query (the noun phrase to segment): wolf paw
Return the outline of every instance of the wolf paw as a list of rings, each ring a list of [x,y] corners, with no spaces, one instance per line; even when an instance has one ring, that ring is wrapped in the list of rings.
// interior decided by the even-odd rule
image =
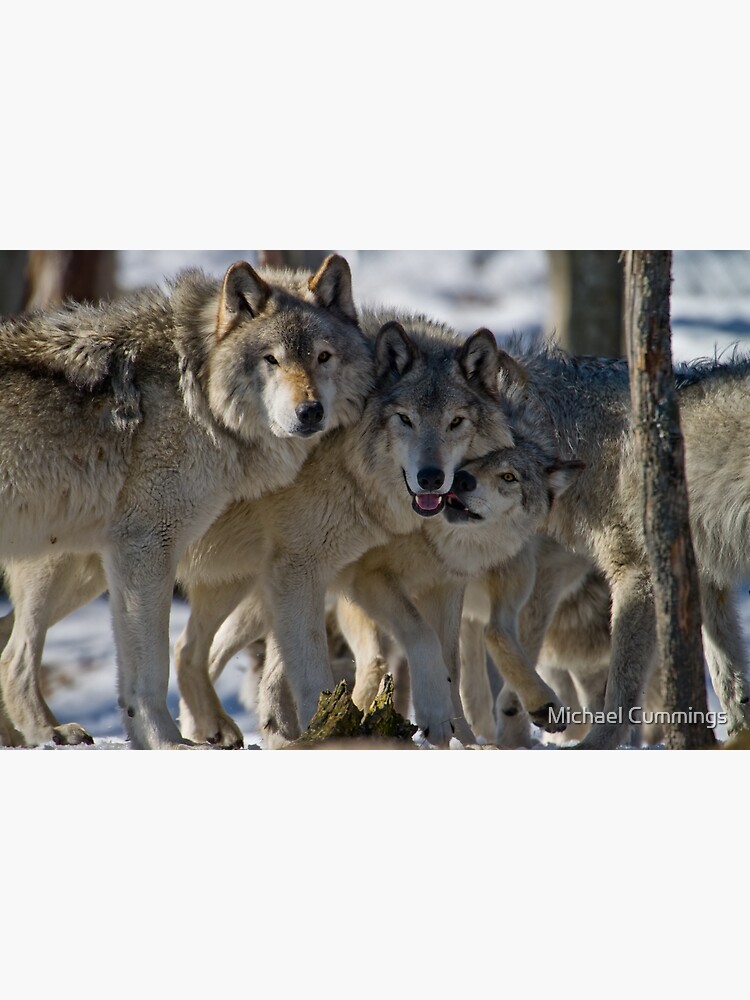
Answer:
[[[560,707],[559,703],[555,701],[546,703],[539,708],[529,711],[528,713],[533,724],[548,733],[558,733],[563,732],[566,728],[566,723],[563,721],[553,721],[550,713],[559,711]]]
[[[621,727],[615,724],[607,723],[595,723],[585,738],[574,746],[564,749],[585,750],[616,750],[619,746],[626,745],[626,736]]]
[[[294,742],[276,730],[265,729],[263,733],[263,744],[266,749],[271,750],[279,750],[286,749],[292,746]]]
[[[455,728],[451,720],[444,720],[446,721],[434,722],[426,726],[420,726],[421,731],[425,740],[432,745],[437,747],[446,748],[451,740],[455,735]]]
[[[466,718],[458,717],[453,719],[453,725],[454,733],[453,738],[457,740],[465,746],[477,744],[477,738]]]
[[[750,705],[746,696],[740,700],[738,704],[733,705],[727,712],[727,719],[726,726],[728,736],[732,736],[741,731],[750,729]]]
[[[62,746],[94,745],[94,739],[83,727],[75,723],[70,723],[62,725],[56,726],[52,729],[51,740],[55,745]]]
[[[507,725],[503,719],[499,722],[495,741],[495,745],[500,749],[510,750],[515,749],[531,749],[539,743],[533,738],[528,720],[524,716],[524,724],[520,725],[511,724]]]
[[[10,723],[0,719],[0,747],[13,747],[18,748],[27,747],[28,745],[22,733],[16,729]]]
[[[236,724],[228,715],[223,714],[204,726],[202,733],[189,733],[190,738],[196,742],[208,744],[213,747],[221,749],[244,749],[244,738],[242,732]]]
[[[530,749],[534,744],[529,716],[522,706],[517,694],[506,685],[498,695],[496,702],[496,709],[497,725],[495,741],[497,746],[503,749]]]

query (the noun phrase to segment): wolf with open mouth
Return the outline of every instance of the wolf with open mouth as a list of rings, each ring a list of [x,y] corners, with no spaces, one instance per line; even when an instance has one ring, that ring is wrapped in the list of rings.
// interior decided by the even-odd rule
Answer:
[[[430,740],[445,737],[439,725],[449,718],[459,739],[471,742],[476,723],[463,695],[477,686],[472,677],[464,684],[463,663],[459,665],[459,626],[464,588],[479,588],[486,606],[487,642],[505,679],[520,694],[532,718],[551,732],[563,728],[550,720],[549,710],[560,706],[553,690],[540,678],[525,655],[518,636],[518,617],[534,581],[536,540],[555,501],[576,479],[584,465],[576,460],[561,461],[551,430],[528,405],[506,413],[515,444],[466,461],[453,476],[451,490],[440,497],[442,517],[429,517],[418,532],[376,548],[364,555],[342,578],[347,599],[400,643],[409,664],[415,719]],[[370,702],[380,682],[386,660],[372,645],[372,629],[341,628],[355,656],[357,671],[354,699],[360,707]],[[429,627],[417,628],[419,615]]]
[[[411,498],[412,510],[426,519],[443,513],[454,482],[454,475],[466,458],[481,453],[477,448],[480,441],[486,447],[512,446],[512,437],[502,430],[504,420],[497,426],[501,409],[498,391],[498,368],[509,381],[524,382],[522,369],[510,356],[498,350],[493,334],[484,328],[475,332],[458,353],[459,370],[464,372],[464,378],[455,378],[455,361],[444,352],[420,349],[418,338],[400,336],[397,323],[384,326],[383,348],[392,371],[411,376],[393,382],[381,403],[382,424],[389,453],[398,462],[406,489]]]

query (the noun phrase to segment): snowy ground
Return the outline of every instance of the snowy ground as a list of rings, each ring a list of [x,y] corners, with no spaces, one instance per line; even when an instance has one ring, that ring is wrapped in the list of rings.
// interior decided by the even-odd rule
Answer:
[[[501,338],[512,333],[538,334],[549,329],[549,297],[546,285],[546,260],[542,251],[341,251],[352,264],[355,290],[361,302],[384,302],[428,313],[466,333],[483,324]],[[97,749],[124,747],[124,734],[115,695],[115,660],[106,598],[101,598],[50,629],[44,657],[50,704],[61,721],[78,721],[95,736]],[[750,346],[750,252],[677,251],[674,258],[673,315],[673,353],[676,361],[711,355],[735,344]],[[126,251],[121,254],[119,281],[126,288],[156,282],[186,266],[200,266],[218,275],[236,258],[257,259],[255,250],[233,251]],[[249,665],[243,654],[229,664],[217,687],[223,702],[242,729],[248,744],[262,744],[254,713],[244,707],[238,695]],[[174,600],[170,634],[174,643],[190,613],[184,601]],[[745,585],[737,589],[745,633],[750,636],[750,599]],[[170,683],[170,709],[176,713],[177,689],[173,670]],[[718,709],[718,704],[711,694],[709,708]],[[8,610],[7,602],[0,602],[0,614]],[[717,729],[719,739],[726,735],[721,726]]]

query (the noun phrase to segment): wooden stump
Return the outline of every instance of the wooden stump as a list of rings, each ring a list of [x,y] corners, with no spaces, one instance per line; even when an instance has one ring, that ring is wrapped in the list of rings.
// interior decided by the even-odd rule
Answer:
[[[377,694],[371,705],[363,712],[352,702],[347,683],[344,679],[330,692],[321,692],[318,708],[306,731],[300,738],[289,745],[288,749],[343,748],[371,749],[376,748],[414,749],[412,738],[417,731],[417,727],[401,716],[393,706],[394,685],[392,675],[386,674],[382,681]]]

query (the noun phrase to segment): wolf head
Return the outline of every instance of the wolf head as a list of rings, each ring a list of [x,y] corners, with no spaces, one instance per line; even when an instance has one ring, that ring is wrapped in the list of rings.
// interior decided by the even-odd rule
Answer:
[[[379,330],[375,347],[375,361],[382,428],[386,434],[389,453],[401,471],[404,487],[411,496],[414,511],[425,518],[440,514],[453,484],[454,472],[471,454],[513,444],[499,399],[498,380],[501,353],[490,331],[480,329],[464,342],[445,335],[432,335],[428,325],[410,325],[409,333],[400,322],[390,321]]]
[[[485,456],[466,462],[454,477],[453,488],[445,500],[444,517],[449,524],[463,527],[509,525],[515,534],[524,533],[527,538],[541,527],[554,502],[573,482],[584,467],[584,463],[577,461],[563,461],[541,444],[517,436],[514,447],[497,450]]]
[[[230,265],[218,292],[205,298],[200,314],[204,348],[201,383],[214,419],[248,440],[270,432],[278,437],[310,437],[353,422],[361,412],[373,376],[370,350],[360,331],[352,294],[350,269],[344,258],[331,254],[314,276],[300,272],[266,270],[258,274],[245,260]]]

